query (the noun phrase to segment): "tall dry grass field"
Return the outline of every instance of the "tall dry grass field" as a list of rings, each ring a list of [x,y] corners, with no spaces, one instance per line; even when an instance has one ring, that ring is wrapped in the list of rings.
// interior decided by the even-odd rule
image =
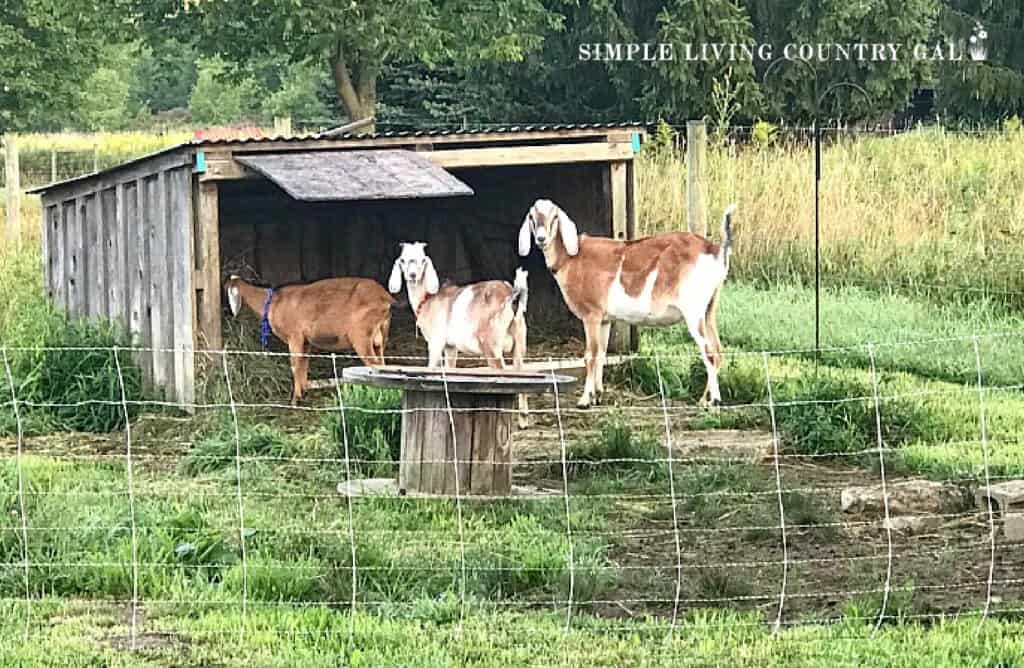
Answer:
[[[893,136],[827,137],[823,148],[820,211],[823,273],[830,282],[893,286],[956,296],[980,293],[1024,305],[1024,187],[1024,131],[964,135],[929,129]],[[813,275],[814,190],[812,148],[805,137],[784,137],[769,146],[741,145],[730,150],[709,147],[707,175],[711,235],[717,239],[719,216],[729,201],[738,203],[734,265],[737,276],[768,281],[807,279]],[[664,154],[642,157],[637,170],[639,199],[638,234],[686,228],[686,166],[680,157]]]

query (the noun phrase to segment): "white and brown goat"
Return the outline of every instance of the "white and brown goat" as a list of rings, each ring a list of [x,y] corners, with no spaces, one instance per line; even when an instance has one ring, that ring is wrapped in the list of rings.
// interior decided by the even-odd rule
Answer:
[[[253,285],[236,276],[231,276],[225,286],[232,314],[237,316],[243,304],[255,313],[262,323],[265,319],[273,333],[288,345],[293,379],[292,404],[298,403],[308,386],[309,354],[313,348],[331,352],[354,350],[366,365],[382,365],[390,329],[391,309],[396,300],[375,280],[364,278],[330,278],[306,284],[292,284],[273,289]]]
[[[721,400],[717,374],[722,361],[716,318],[720,289],[728,273],[731,239],[730,224],[735,205],[728,206],[722,218],[722,245],[716,245],[703,237],[689,233],[666,233],[636,240],[624,241],[578,233],[576,223],[551,200],[540,199],[533,204],[522,224],[519,235],[519,252],[523,257],[530,252],[531,236],[541,250],[568,307],[583,322],[586,339],[586,383],[578,405],[584,408],[600,398],[603,391],[602,379],[611,323],[616,320],[630,325],[669,326],[684,321],[700,351],[707,373],[707,384],[701,402],[716,404]]]
[[[500,369],[506,368],[504,354],[512,352],[513,368],[521,370],[526,348],[527,331],[525,317],[528,293],[526,270],[517,269],[514,284],[499,280],[484,281],[464,286],[441,285],[432,261],[426,253],[424,241],[400,244],[401,251],[393,266],[388,287],[392,293],[400,292],[404,278],[410,304],[414,312],[417,326],[428,344],[428,367],[437,368],[444,362],[446,366],[455,367],[459,352],[484,357],[490,367]],[[521,424],[525,418],[527,408],[525,395],[520,395],[519,400]]]

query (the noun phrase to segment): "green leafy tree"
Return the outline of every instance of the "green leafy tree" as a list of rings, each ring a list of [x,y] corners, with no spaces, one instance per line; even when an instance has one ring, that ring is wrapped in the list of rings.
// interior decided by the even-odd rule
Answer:
[[[222,125],[244,120],[256,120],[259,115],[259,101],[264,97],[265,92],[253,77],[247,77],[239,79],[230,75],[232,71],[228,64],[218,57],[200,59],[198,66],[198,76],[189,100],[189,107],[194,121],[203,124]]]
[[[937,106],[941,116],[968,122],[983,122],[1024,113],[1024,7],[1019,0],[944,0],[941,10],[937,38],[956,41],[965,49],[971,45],[971,37],[984,46],[985,59],[974,61],[967,55],[965,61],[947,63],[939,68],[937,80]]]
[[[159,26],[174,25],[180,39],[196,38],[201,48],[243,64],[271,54],[288,63],[319,63],[328,69],[338,99],[350,118],[359,119],[374,115],[378,100],[378,82],[385,64],[418,61],[430,66],[437,64],[468,66],[484,61],[519,61],[539,47],[546,30],[556,26],[561,16],[546,9],[541,0],[498,0],[486,4],[475,0],[396,0],[386,3],[375,0],[255,0],[241,4],[232,0],[205,0],[187,3],[164,0],[139,5],[150,34]]]
[[[288,66],[284,74],[279,81],[277,89],[270,93],[263,104],[264,116],[268,118],[281,117],[290,117],[299,122],[314,122],[326,120],[333,114],[321,96],[325,78],[323,69],[303,63],[296,63]]]
[[[76,2],[69,0],[7,0],[0,4],[0,127],[0,133],[10,130],[53,129],[69,119],[79,99],[80,88],[101,60],[103,46],[113,34],[122,34],[128,25],[121,0]]]
[[[197,78],[197,65],[198,55],[192,44],[171,38],[156,39],[140,48],[135,58],[131,92],[132,102],[139,107],[145,107],[155,112],[161,112],[188,107],[190,94]]]

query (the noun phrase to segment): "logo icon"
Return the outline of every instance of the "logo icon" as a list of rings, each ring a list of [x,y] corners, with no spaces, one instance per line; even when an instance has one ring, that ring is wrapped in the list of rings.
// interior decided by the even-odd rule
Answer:
[[[988,49],[985,43],[988,37],[988,33],[983,25],[980,21],[976,21],[973,31],[969,39],[968,53],[972,61],[984,61],[987,57]]]

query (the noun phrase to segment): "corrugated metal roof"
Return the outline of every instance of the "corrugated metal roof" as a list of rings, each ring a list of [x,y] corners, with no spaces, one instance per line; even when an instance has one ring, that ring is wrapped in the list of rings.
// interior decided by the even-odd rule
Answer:
[[[501,126],[468,127],[464,129],[435,129],[391,131],[372,133],[347,133],[335,135],[330,134],[330,130],[302,135],[253,137],[232,139],[226,138],[199,140],[192,140],[187,144],[197,146],[275,142],[286,142],[331,139],[343,140],[389,138],[482,135],[492,135],[513,134],[529,132],[549,132],[573,130],[637,129],[646,127],[650,123],[636,122],[617,122],[613,123],[567,124],[532,124]]]
[[[278,185],[297,201],[331,201],[428,198],[473,195],[473,189],[425,157],[412,151],[396,149],[272,153],[238,156],[234,159],[259,172]]]
[[[627,122],[568,124],[531,124],[500,126],[485,126],[461,129],[434,129],[365,133],[358,132],[332,135],[327,131],[302,135],[259,137],[228,139],[195,139],[165,148],[150,154],[131,159],[110,168],[37,187],[26,192],[33,193],[43,193],[51,189],[103,175],[153,158],[184,149],[199,149],[210,146],[258,144],[275,142],[284,143],[295,143],[318,140],[336,140],[341,141],[362,140],[371,141],[375,139],[386,138],[461,137],[508,135],[527,133],[568,131],[593,131],[617,129],[643,129],[651,123],[631,121]]]

